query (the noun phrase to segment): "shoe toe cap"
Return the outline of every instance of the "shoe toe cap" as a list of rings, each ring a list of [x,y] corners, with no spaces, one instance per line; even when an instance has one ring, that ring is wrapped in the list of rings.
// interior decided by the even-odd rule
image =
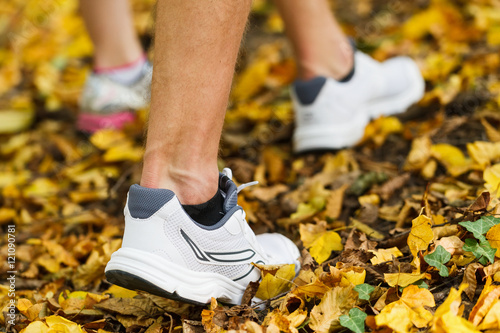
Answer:
[[[269,233],[256,236],[259,243],[272,262],[270,264],[295,264],[295,270],[297,274],[300,269],[300,264],[299,260],[300,256],[300,252],[296,245],[292,241],[286,237],[280,234],[276,233]]]

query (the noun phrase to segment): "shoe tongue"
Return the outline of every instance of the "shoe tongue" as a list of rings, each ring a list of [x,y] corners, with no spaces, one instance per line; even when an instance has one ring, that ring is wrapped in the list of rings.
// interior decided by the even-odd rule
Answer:
[[[223,194],[225,199],[223,205],[224,214],[226,213],[237,205],[237,195],[238,193],[236,184],[225,175],[221,174],[219,180],[219,187]]]

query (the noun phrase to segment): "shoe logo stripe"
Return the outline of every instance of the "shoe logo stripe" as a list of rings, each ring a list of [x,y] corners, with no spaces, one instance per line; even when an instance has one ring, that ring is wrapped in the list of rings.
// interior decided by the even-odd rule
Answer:
[[[201,250],[189,236],[180,228],[180,233],[187,243],[193,252],[196,258],[201,261],[210,262],[229,263],[246,262],[255,256],[256,252],[251,249],[247,249],[238,251],[230,252],[208,252]]]
[[[242,279],[248,276],[255,268],[255,266],[252,266],[249,271],[244,274],[244,275],[237,278],[233,279],[233,281],[237,281]],[[264,262],[260,260],[261,261],[255,262],[258,264],[265,264]]]
[[[189,238],[185,232],[181,229],[180,231],[182,236],[186,241],[194,253],[197,259],[209,262],[210,260],[204,256],[203,252],[199,249],[193,241]]]
[[[205,252],[206,255],[211,259],[218,262],[236,262],[248,260],[252,258],[255,255],[255,251],[254,251],[250,249],[234,252],[223,252],[219,253],[211,252]]]

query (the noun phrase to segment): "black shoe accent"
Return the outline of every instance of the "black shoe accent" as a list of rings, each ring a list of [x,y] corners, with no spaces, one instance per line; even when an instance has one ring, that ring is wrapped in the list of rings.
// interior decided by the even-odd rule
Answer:
[[[341,79],[337,81],[343,83],[350,81],[353,76],[354,76],[355,72],[355,59],[354,55],[357,49],[356,44],[353,38],[349,38],[349,41],[353,50],[353,66],[350,72],[345,76]]]
[[[326,77],[317,77],[306,81],[300,80],[296,80],[293,84],[293,88],[297,97],[301,104],[305,105],[309,105],[313,103],[319,94],[321,90],[326,82]]]
[[[355,66],[353,61],[353,66],[350,72],[343,78],[337,81],[343,83],[349,82],[354,75],[355,73]]]
[[[183,205],[183,207],[186,212],[192,219],[201,224],[207,226],[211,226],[217,223],[224,215],[223,205],[224,203],[224,198],[219,190],[217,190],[217,193],[208,201],[204,203],[196,205]]]
[[[201,306],[205,306],[206,304],[187,299],[180,296],[176,293],[172,293],[168,292],[146,280],[133,274],[119,270],[110,270],[105,273],[106,278],[109,282],[127,289],[132,290],[138,290],[147,292],[151,294],[170,299],[183,302],[189,303],[195,305]]]

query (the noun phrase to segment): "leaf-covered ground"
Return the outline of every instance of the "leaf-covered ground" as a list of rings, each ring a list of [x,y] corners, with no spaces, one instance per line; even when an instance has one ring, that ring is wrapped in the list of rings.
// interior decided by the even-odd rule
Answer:
[[[0,327],[15,332],[179,332],[236,330],[259,332],[395,331],[468,332],[500,330],[500,204],[500,96],[500,3],[496,0],[336,1],[331,4],[347,32],[357,40],[358,48],[380,60],[404,53],[417,60],[427,83],[425,99],[401,116],[376,119],[368,127],[362,143],[351,149],[294,156],[289,142],[294,124],[287,86],[295,77],[295,67],[279,16],[266,1],[256,1],[243,48],[223,134],[220,165],[231,167],[237,182],[259,181],[261,185],[243,191],[239,199],[255,232],[279,231],[287,235],[302,248],[302,270],[292,283],[293,270],[289,266],[262,269],[262,283],[247,288],[247,300],[254,294],[270,300],[254,305],[227,306],[214,301],[206,309],[112,286],[104,278],[104,268],[112,252],[119,248],[123,229],[122,207],[129,185],[139,181],[146,110],[141,110],[139,120],[122,131],[103,130],[88,138],[76,132],[74,124],[79,93],[91,63],[92,48],[78,15],[76,0],[14,1],[1,0],[0,5],[0,205]],[[134,1],[135,23],[146,46],[150,46],[153,0]],[[15,263],[9,262],[9,250],[15,245]],[[11,276],[15,275],[15,291],[10,288]]]

